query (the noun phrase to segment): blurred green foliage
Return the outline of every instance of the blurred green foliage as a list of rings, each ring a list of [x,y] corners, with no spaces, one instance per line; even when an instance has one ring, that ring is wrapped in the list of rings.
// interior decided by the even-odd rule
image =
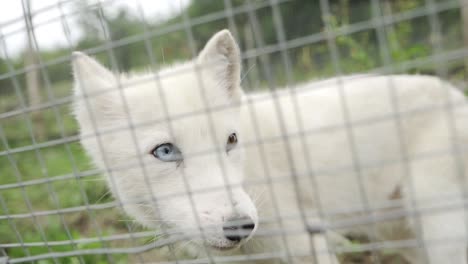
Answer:
[[[286,84],[289,76],[296,82],[334,75],[338,72],[345,74],[364,72],[377,68],[426,58],[438,51],[434,48],[437,40],[430,22],[430,16],[424,15],[378,27],[379,18],[390,18],[391,14],[408,14],[427,9],[425,0],[329,0],[331,13],[325,17],[318,0],[305,0],[283,1],[278,6],[277,12],[264,0],[238,0],[226,1],[200,0],[192,1],[183,13],[164,21],[155,22],[150,18],[145,22],[142,16],[122,9],[110,16],[103,7],[89,9],[86,0],[77,1],[76,9],[81,11],[77,22],[84,35],[71,47],[42,51],[38,54],[44,62],[68,57],[72,50],[86,50],[101,47],[101,51],[94,55],[103,63],[120,71],[140,70],[151,67],[158,67],[194,57],[204,44],[216,31],[229,27],[229,17],[225,18],[226,11],[225,2],[231,2],[234,14],[231,18],[236,27],[231,29],[243,51],[262,52],[266,46],[271,52],[244,59],[244,71],[251,68],[242,85],[248,89],[260,89],[267,84],[264,74],[265,67],[270,67],[275,84]],[[4,139],[0,145],[0,184],[10,184],[89,171],[92,167],[88,158],[76,141],[5,155],[8,150],[28,147],[77,135],[77,125],[70,115],[69,102],[38,110],[46,129],[45,138],[35,137],[36,124],[29,113],[20,113],[0,119],[0,134]],[[63,224],[60,216],[55,215],[24,219],[0,220],[0,244],[25,242],[56,241],[128,232],[128,225],[118,220],[126,218],[116,209],[84,212],[63,215],[67,226]],[[49,183],[9,189],[0,189],[0,215],[26,213],[30,211],[51,210],[84,205],[86,199],[91,204],[108,202],[112,200],[101,178],[96,176],[79,179],[74,177]],[[41,68],[41,77],[47,76],[51,86],[42,78],[42,103],[56,102],[71,95],[71,69],[68,61]],[[28,105],[25,86],[25,77],[23,73],[0,79],[0,114],[20,110]],[[445,52],[463,48],[460,11],[457,7],[433,15],[439,20],[441,31],[440,45]],[[12,71],[24,69],[24,53],[16,58],[0,58],[0,76],[12,75]],[[444,64],[451,79],[466,79],[463,58]],[[30,247],[28,252],[19,247],[5,249],[9,257],[21,257],[49,252],[46,246]],[[50,247],[54,251],[66,251],[78,248],[93,249],[116,244],[91,243],[77,246],[71,245]],[[335,65],[330,54],[330,44],[324,32],[326,28],[335,34],[334,43],[338,49],[339,64]],[[434,73],[438,64],[429,62],[409,70],[413,73]],[[80,259],[86,263],[107,263],[107,256],[86,255]],[[286,43],[306,43],[283,50],[278,46],[282,27]],[[286,69],[283,62],[282,51],[291,59],[292,69]],[[60,263],[81,263],[78,257],[62,259]],[[124,263],[131,260],[132,256],[111,256]],[[108,38],[113,42],[112,51],[105,46],[110,44]],[[449,0],[433,0],[437,5]],[[50,261],[41,261],[37,263],[53,263]]]

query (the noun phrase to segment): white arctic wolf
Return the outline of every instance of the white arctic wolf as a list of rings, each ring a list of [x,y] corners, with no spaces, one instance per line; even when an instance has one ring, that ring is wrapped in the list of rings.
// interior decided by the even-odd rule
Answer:
[[[74,112],[81,129],[82,144],[98,167],[106,171],[108,185],[128,214],[147,227],[164,229],[168,233],[182,237],[181,247],[194,257],[210,259],[229,256],[234,263],[249,255],[248,263],[312,263],[308,257],[314,246],[319,254],[318,263],[334,262],[333,250],[335,233],[365,232],[376,246],[391,246],[411,263],[466,263],[467,231],[463,207],[463,180],[467,158],[462,149],[468,142],[468,112],[464,95],[447,83],[435,77],[398,75],[388,76],[354,76],[304,84],[301,88],[273,93],[244,94],[240,86],[240,51],[229,31],[223,30],[212,37],[195,60],[163,69],[156,74],[134,75],[114,74],[83,53],[75,53],[73,61],[76,97]],[[308,226],[319,223],[325,226],[324,236],[310,236],[306,231]]]

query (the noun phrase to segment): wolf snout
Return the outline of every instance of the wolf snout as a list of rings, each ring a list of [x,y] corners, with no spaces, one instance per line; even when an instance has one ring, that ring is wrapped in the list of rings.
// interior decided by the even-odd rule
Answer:
[[[238,243],[248,238],[253,232],[256,226],[256,225],[253,219],[249,217],[234,217],[227,220],[223,225],[223,233],[226,239],[233,242]]]

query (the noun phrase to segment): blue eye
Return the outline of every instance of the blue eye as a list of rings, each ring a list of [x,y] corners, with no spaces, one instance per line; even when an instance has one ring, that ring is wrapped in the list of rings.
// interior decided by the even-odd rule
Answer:
[[[170,143],[165,143],[158,146],[154,149],[152,150],[151,154],[155,157],[162,161],[167,162],[171,162],[180,161],[184,158],[182,158],[182,154],[178,148],[172,144]]]

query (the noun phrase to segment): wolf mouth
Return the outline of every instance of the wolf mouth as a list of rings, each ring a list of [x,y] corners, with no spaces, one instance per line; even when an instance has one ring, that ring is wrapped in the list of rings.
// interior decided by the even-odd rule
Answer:
[[[240,245],[238,244],[230,246],[228,246],[211,245],[208,246],[216,250],[221,251],[228,251],[236,249],[240,247]]]

